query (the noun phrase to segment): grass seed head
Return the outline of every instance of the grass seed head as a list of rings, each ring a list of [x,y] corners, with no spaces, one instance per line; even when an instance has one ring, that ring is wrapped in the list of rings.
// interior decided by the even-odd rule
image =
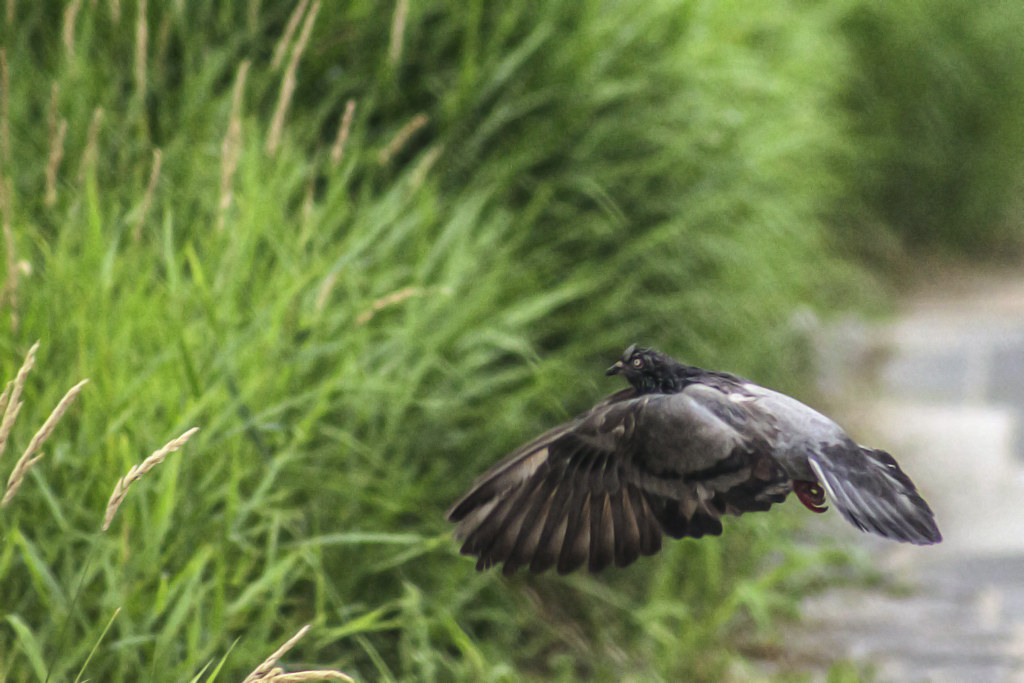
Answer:
[[[9,393],[5,390],[7,400],[2,420],[0,420],[0,456],[4,452],[10,433],[21,407],[20,397],[28,374],[34,365],[36,353],[39,347],[38,340],[29,350],[23,363],[17,374]]]
[[[126,497],[127,491],[132,484],[165,459],[168,454],[181,448],[199,428],[193,427],[152,454],[141,463],[130,468],[129,472],[118,481],[108,502],[102,528],[104,531],[108,529],[120,505]]]
[[[308,0],[300,0],[290,16],[283,33],[274,50],[271,64],[271,68],[275,70],[281,65],[295,31],[296,31],[308,4]]]
[[[318,680],[331,680],[354,681],[351,677],[341,672],[333,670],[314,670],[286,673],[277,664],[278,660],[288,652],[310,629],[311,625],[307,624],[266,659],[244,679],[242,683],[295,683]]]
[[[6,507],[21,485],[27,472],[44,455],[38,450],[51,434],[59,421],[88,381],[86,378],[71,388],[58,403],[47,419],[35,434],[24,452],[17,462],[8,480],[7,487],[0,503],[0,507]]]
[[[320,0],[314,0],[304,22],[299,36],[292,51],[291,57],[285,71],[277,103],[272,119],[265,148],[268,155],[273,156],[276,152],[282,137],[285,118],[297,83],[297,71],[299,62],[309,40],[313,26],[321,7]]]

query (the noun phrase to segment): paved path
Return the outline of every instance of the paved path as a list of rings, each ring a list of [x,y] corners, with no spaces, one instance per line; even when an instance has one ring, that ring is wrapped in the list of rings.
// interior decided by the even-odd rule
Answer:
[[[908,298],[898,317],[885,324],[850,323],[833,327],[823,348],[823,394],[834,397],[835,415],[859,440],[895,453],[934,508],[945,538],[941,545],[923,548],[880,542],[832,520],[815,520],[812,528],[866,546],[887,577],[910,590],[836,589],[804,600],[804,620],[789,641],[820,679],[830,658],[853,660],[880,681],[1024,682],[1024,429],[1024,273],[940,278]]]

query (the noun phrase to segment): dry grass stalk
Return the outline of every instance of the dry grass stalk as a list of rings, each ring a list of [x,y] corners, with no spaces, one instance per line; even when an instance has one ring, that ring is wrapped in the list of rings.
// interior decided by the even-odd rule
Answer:
[[[18,313],[17,288],[19,276],[18,265],[15,261],[15,247],[12,226],[7,218],[6,195],[6,182],[2,174],[0,174],[0,205],[2,205],[3,220],[2,220],[4,239],[6,250],[6,277],[0,292],[0,305],[6,302],[10,304],[11,310],[12,328],[16,330],[18,326]]]
[[[147,84],[148,25],[147,18],[147,0],[138,0],[136,31],[136,43],[134,71],[137,95],[141,98],[145,96]]]
[[[337,271],[331,271],[324,279],[318,291],[314,307],[316,312],[320,313],[326,305],[327,300],[337,281],[339,274]]]
[[[9,115],[10,85],[9,70],[5,48],[0,48],[0,92],[2,96],[0,100],[0,155],[5,166],[10,164],[10,138]]]
[[[54,134],[50,140],[50,147],[47,164],[45,171],[45,186],[44,205],[53,206],[57,200],[56,178],[59,167],[64,155],[64,145],[68,124],[66,119],[61,118]]]
[[[102,530],[106,531],[109,527],[130,486],[157,465],[164,461],[168,454],[181,448],[199,428],[193,427],[155,452],[138,465],[132,466],[127,474],[118,481],[110,498],[106,510]]]
[[[50,104],[48,112],[48,123],[49,137],[51,141],[55,135],[58,126],[59,112],[59,81],[53,81],[51,88],[51,93]]]
[[[299,62],[307,44],[316,18],[320,10],[321,5],[320,0],[314,0],[311,8],[303,23],[302,29],[294,47],[282,81],[281,89],[266,142],[266,150],[271,156],[275,154],[282,136],[285,117],[291,101],[296,85],[296,75]]]
[[[87,134],[87,139],[80,163],[76,181],[80,184],[84,183],[86,169],[94,165],[97,158],[98,148],[98,137],[104,115],[104,111],[102,107],[95,107]]]
[[[257,681],[267,680],[268,675],[272,674],[277,661],[293,647],[309,630],[312,626],[308,624],[301,628],[297,633],[288,640],[251,672],[243,681],[243,683],[253,683]]]
[[[0,416],[6,410],[14,383],[13,381],[8,381],[5,386],[3,391],[0,395]]]
[[[299,24],[308,4],[309,0],[300,0],[290,16],[283,33],[274,50],[271,64],[271,68],[275,70],[281,65],[293,35]]]
[[[153,152],[153,162],[149,179],[140,210],[139,216],[136,222],[133,232],[133,238],[137,243],[141,238],[142,228],[145,221],[151,208],[152,202],[162,166],[162,149],[156,148]]]
[[[439,144],[432,147],[423,157],[423,158],[415,168],[411,176],[410,185],[415,189],[423,185],[430,170],[438,160],[443,150],[443,145]]]
[[[415,286],[409,286],[380,298],[373,302],[370,309],[358,315],[355,321],[355,325],[363,325],[373,318],[376,313],[384,308],[401,302],[411,297],[424,295],[425,291],[423,288]]]
[[[338,131],[335,141],[331,148],[330,157],[332,165],[336,167],[342,160],[345,146],[349,136],[355,109],[355,101],[350,99],[347,103]]]
[[[15,495],[28,471],[44,455],[38,452],[40,447],[52,433],[57,423],[88,381],[86,378],[71,388],[59,402],[50,415],[33,437],[28,446],[17,462],[8,480],[6,491],[0,503],[0,507],[5,507]]]
[[[284,673],[282,669],[275,669],[270,677],[263,680],[273,683],[301,683],[309,681],[336,680],[347,681],[351,682],[355,680],[341,672],[334,670],[312,670],[288,673]]]
[[[388,60],[392,67],[396,67],[401,57],[405,29],[408,12],[408,0],[399,0],[396,4],[395,10],[391,27],[390,39],[388,53]]]
[[[72,0],[66,8],[63,19],[62,38],[66,50],[69,57],[74,56],[74,49],[75,27],[77,16],[81,8],[82,0]]]
[[[378,156],[378,161],[380,165],[386,165],[402,148],[415,133],[427,125],[429,118],[424,113],[419,113],[399,130],[385,148],[381,150]]]
[[[115,24],[119,23],[121,16],[121,5],[120,0],[110,0],[110,13],[112,21]]]
[[[20,398],[28,374],[34,366],[36,353],[39,347],[38,340],[29,350],[21,367],[14,380],[9,393],[5,390],[8,396],[2,420],[0,420],[0,456],[4,451],[12,428],[22,405]]]
[[[245,84],[251,63],[249,60],[244,60],[238,69],[232,95],[232,103],[227,131],[221,145],[221,170],[220,197],[218,205],[217,231],[221,231],[225,228],[226,214],[233,200],[233,181],[241,151],[241,110]]]
[[[16,0],[7,0],[5,10],[5,16],[6,22],[8,26],[12,26],[14,22],[15,15],[16,9]]]
[[[5,49],[0,47],[0,223],[3,231],[6,256],[6,272],[3,285],[0,289],[0,305],[10,303],[12,326],[16,330],[18,325],[17,304],[17,288],[19,276],[16,259],[16,249],[11,221],[12,217],[11,195],[7,181],[6,169],[10,166],[9,106],[10,94],[9,72]]]
[[[309,630],[311,626],[307,624],[273,653],[244,679],[242,683],[280,683],[319,680],[333,680],[354,681],[351,677],[337,671],[327,670],[286,673],[280,668],[276,667],[278,660],[288,652]]]
[[[52,433],[57,423],[61,418],[89,380],[83,379],[67,391],[42,426],[33,437],[25,451],[22,457],[31,457],[48,438]]]

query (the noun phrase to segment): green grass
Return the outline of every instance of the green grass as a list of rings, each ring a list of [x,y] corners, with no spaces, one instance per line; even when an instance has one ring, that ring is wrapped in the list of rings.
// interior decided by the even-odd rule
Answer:
[[[732,2],[626,2],[411,3],[397,59],[388,55],[395,5],[368,1],[323,6],[301,59],[280,146],[272,155],[265,148],[286,67],[269,64],[293,6],[274,2],[149,2],[145,69],[138,68],[136,3],[82,3],[73,25],[73,55],[61,38],[68,4],[20,3],[0,34],[9,67],[9,158],[1,158],[19,284],[0,321],[0,375],[11,378],[32,341],[43,340],[9,450],[20,451],[66,388],[85,376],[91,379],[0,521],[0,679],[21,680],[239,680],[307,622],[314,628],[281,662],[289,668],[331,666],[365,679],[661,678],[718,679],[737,654],[736,632],[771,629],[779,615],[793,614],[800,585],[822,581],[821,553],[793,546],[794,521],[783,512],[729,521],[723,538],[671,543],[660,556],[596,577],[478,575],[457,552],[442,512],[482,469],[526,438],[619,387],[600,372],[629,342],[648,342],[696,363],[734,370],[783,389],[799,390],[809,376],[798,312],[859,307],[878,292],[858,266],[841,257],[846,240],[829,226],[836,215],[866,220],[848,207],[864,157],[843,99],[856,63],[839,33],[847,6],[785,1],[760,8]],[[98,530],[116,480],[155,449],[194,425],[201,431],[131,489],[108,533]],[[238,123],[241,134],[230,204],[220,210],[224,138],[231,122],[231,89],[243,60],[251,60]],[[52,206],[45,201],[51,86],[67,128]],[[343,158],[336,166],[328,154],[348,100],[357,107]],[[421,114],[427,122],[399,146],[394,137]],[[153,193],[146,197],[156,148],[163,159]],[[98,106],[104,113],[93,144],[88,131]]]
[[[847,99],[866,153],[860,183],[864,197],[880,218],[911,248],[926,248],[976,256],[998,254],[1019,255],[1024,235],[1021,229],[1021,179],[1024,175],[1024,56],[1021,46],[1024,9],[1019,3],[968,4],[959,0],[916,0],[898,4],[868,0],[854,3],[841,24],[857,66],[849,83]]]

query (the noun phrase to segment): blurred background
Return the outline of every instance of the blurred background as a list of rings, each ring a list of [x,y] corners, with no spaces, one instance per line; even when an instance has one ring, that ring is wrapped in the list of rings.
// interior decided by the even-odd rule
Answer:
[[[859,679],[893,672],[839,620],[817,623],[814,615],[849,613],[835,595],[870,590],[882,607],[865,618],[868,633],[913,592],[885,577],[925,560],[878,547],[832,513],[809,521],[798,504],[728,522],[723,537],[668,543],[661,555],[594,577],[479,575],[453,544],[443,512],[474,476],[515,446],[620,387],[602,371],[631,342],[649,343],[690,363],[736,372],[832,411],[862,440],[894,451],[937,507],[952,550],[928,556],[939,585],[969,586],[977,553],[1011,558],[1017,526],[981,546],[958,542],[984,527],[958,515],[1020,500],[983,486],[1016,477],[1021,449],[1014,434],[1024,379],[1011,322],[1024,315],[1012,278],[1024,251],[1024,4],[959,0],[783,0],[767,3],[701,0],[277,1],[5,0],[0,5],[0,196],[3,242],[0,371],[12,380],[32,342],[42,342],[0,470],[3,478],[68,386],[91,379],[0,518],[0,680],[239,680],[307,622],[314,628],[281,662],[287,668],[335,667],[363,680],[642,680]],[[192,425],[201,432],[131,489],[109,532],[99,531],[107,498],[127,469]],[[1001,630],[992,646],[993,676],[1013,675],[1003,637],[1014,625],[999,585],[970,613]],[[939,466],[920,450],[938,432],[949,447]],[[949,319],[946,338],[919,321]],[[876,415],[883,394],[901,406]],[[985,328],[1008,343],[969,336]],[[987,309],[988,328],[969,317]]]

